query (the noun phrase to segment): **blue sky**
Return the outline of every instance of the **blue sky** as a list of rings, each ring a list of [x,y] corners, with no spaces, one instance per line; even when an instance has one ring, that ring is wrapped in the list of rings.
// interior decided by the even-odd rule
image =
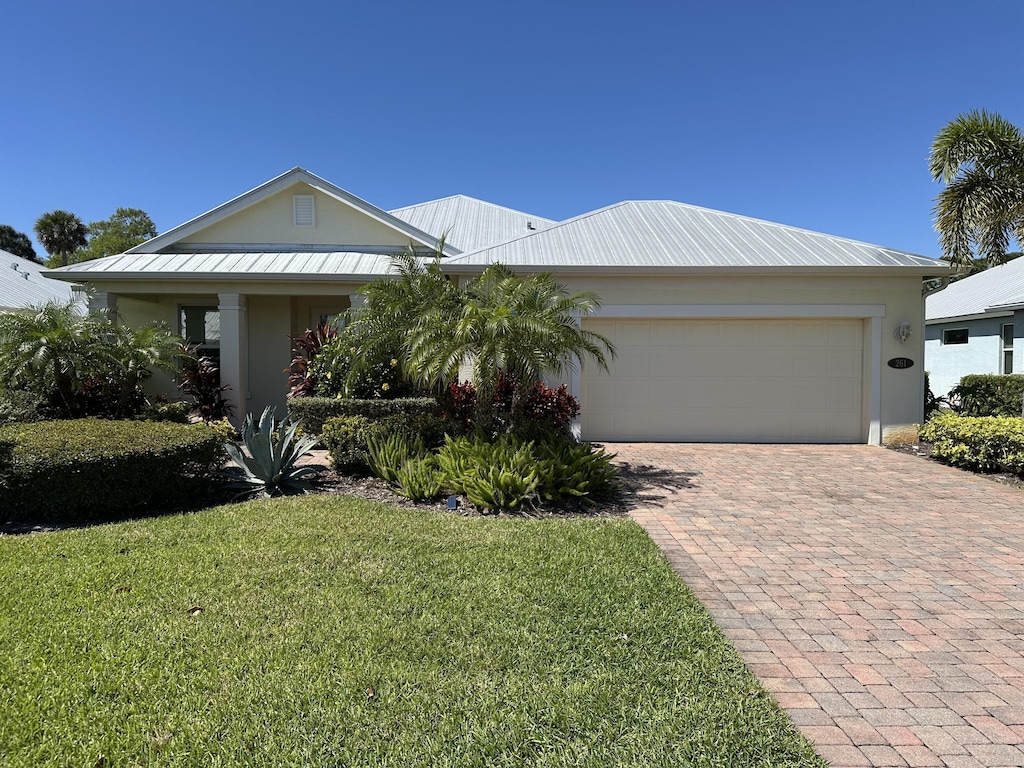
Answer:
[[[1019,31],[1024,25],[1021,0],[862,0],[858,3],[643,0],[523,0],[519,3],[367,1],[285,3],[178,0],[170,3],[53,0],[46,3],[10,3],[5,9],[0,65],[6,107],[0,123],[0,221],[29,234],[38,215],[56,208],[71,210],[87,222],[108,217],[118,205],[143,208],[163,232],[295,166],[301,166],[385,209],[461,193],[558,220],[626,199],[672,199],[938,257],[931,210],[939,186],[927,176],[927,151],[937,131],[960,112],[985,107],[1024,127]]]

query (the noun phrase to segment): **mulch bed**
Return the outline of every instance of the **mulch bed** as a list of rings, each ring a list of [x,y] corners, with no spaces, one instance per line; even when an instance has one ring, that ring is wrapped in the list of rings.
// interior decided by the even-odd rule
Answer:
[[[932,443],[922,442],[917,443],[887,444],[886,448],[902,453],[919,457],[926,460],[938,463],[943,463],[932,456],[933,448]],[[1013,488],[1024,489],[1024,479],[1011,473],[990,473],[974,472],[964,469],[960,470],[976,475]]]

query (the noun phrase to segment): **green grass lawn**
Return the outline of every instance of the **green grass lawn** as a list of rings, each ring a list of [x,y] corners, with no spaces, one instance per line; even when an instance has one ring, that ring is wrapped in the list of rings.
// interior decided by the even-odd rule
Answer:
[[[623,766],[824,766],[723,638],[701,605],[677,579],[643,531],[631,521],[488,519],[409,511],[350,499],[323,496],[254,502],[176,516],[0,539],[0,764],[7,766]]]

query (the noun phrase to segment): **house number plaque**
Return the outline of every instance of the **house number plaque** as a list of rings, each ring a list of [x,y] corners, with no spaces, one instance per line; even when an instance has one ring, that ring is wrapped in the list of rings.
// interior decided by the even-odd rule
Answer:
[[[888,360],[888,366],[895,369],[908,369],[914,366],[914,360],[904,357],[898,357]]]

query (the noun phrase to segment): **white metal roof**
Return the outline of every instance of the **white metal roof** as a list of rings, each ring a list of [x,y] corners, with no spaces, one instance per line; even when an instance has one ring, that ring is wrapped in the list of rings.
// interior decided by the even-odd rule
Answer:
[[[44,267],[34,262],[20,257],[0,249],[0,310],[27,308],[52,301],[67,302],[73,298],[72,287],[66,283],[43,276],[40,271]]]
[[[62,278],[71,280],[130,279],[174,275],[191,279],[217,278],[270,279],[283,277],[340,278],[351,276],[362,278],[389,274],[391,262],[389,255],[346,252],[235,252],[231,253],[172,253],[136,254],[128,253],[80,263],[61,268],[57,272]]]
[[[423,231],[438,237],[445,236],[446,243],[462,251],[471,251],[523,236],[533,231],[546,229],[556,223],[555,221],[466,196],[457,195],[392,210],[389,213]]]
[[[511,241],[447,259],[451,264],[484,265],[499,262],[512,266],[533,267],[553,271],[565,268],[673,268],[688,267],[737,268],[780,267],[909,267],[944,275],[949,269],[937,260],[811,231],[671,201],[626,201],[570,219]]]
[[[1024,257],[1020,257],[1002,265],[988,269],[952,283],[945,289],[928,296],[926,300],[926,317],[928,321],[983,314],[987,312],[1008,311],[1015,305],[1024,304]]]

